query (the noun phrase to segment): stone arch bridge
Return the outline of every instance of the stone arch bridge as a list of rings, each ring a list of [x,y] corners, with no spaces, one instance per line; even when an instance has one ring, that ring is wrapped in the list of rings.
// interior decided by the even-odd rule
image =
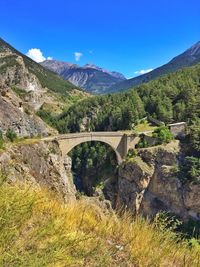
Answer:
[[[127,154],[129,149],[131,148],[135,148],[135,146],[138,142],[140,138],[133,134],[126,134],[119,132],[83,132],[81,133],[72,133],[68,134],[58,135],[54,137],[46,138],[46,139],[57,142],[59,146],[63,156],[64,156],[70,152],[74,147],[82,143],[92,141],[97,141],[105,143],[109,145],[113,149],[116,154],[118,164],[120,164]]]

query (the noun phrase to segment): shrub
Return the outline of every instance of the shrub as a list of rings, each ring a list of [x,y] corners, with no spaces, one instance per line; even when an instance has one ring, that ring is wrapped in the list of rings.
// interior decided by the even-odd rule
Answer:
[[[160,127],[155,130],[154,131],[152,137],[153,135],[153,137],[158,139],[158,144],[168,143],[173,139],[173,135],[169,129],[167,128],[169,127],[163,126]]]
[[[134,149],[130,149],[128,150],[127,159],[128,159],[132,158],[136,156],[137,156],[137,151]]]
[[[2,149],[4,144],[3,134],[1,130],[0,131],[0,149]]]
[[[8,129],[6,133],[6,136],[12,143],[15,139],[16,141],[17,135],[14,130],[10,129]]]
[[[185,158],[185,163],[182,168],[182,173],[186,183],[188,181],[191,182],[200,182],[200,158],[194,157],[191,156],[190,158],[189,156]]]
[[[145,140],[145,136],[146,135],[142,134],[138,137],[140,137],[140,140],[136,146],[136,148],[144,148],[149,147],[149,145],[146,139]]]

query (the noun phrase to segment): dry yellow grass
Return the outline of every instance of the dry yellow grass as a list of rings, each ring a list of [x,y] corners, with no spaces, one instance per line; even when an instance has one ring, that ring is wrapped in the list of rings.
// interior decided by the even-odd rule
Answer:
[[[168,267],[173,266],[189,266],[191,267],[200,266],[199,251],[194,248],[189,248],[186,242],[178,240],[175,234],[168,230],[162,231],[155,227],[155,223],[150,223],[140,218],[134,220],[127,214],[119,218],[113,214],[107,215],[98,207],[84,200],[70,203],[64,205],[46,191],[34,190],[22,185],[10,185],[6,183],[2,183],[0,187],[0,266],[11,267],[21,266],[36,267],[47,266],[52,267],[77,266],[124,266],[143,267],[164,266]]]

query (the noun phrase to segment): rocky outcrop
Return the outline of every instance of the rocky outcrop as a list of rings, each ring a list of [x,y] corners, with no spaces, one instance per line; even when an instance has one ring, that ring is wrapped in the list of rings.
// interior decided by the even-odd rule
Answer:
[[[47,126],[38,116],[36,116],[30,106],[23,104],[21,99],[14,94],[13,91],[8,88],[0,88],[0,130],[4,133],[9,129],[14,130],[19,137],[26,137],[42,135],[43,136],[47,136],[52,133],[56,133],[56,131]]]
[[[196,184],[184,184],[177,178],[176,169],[179,163],[180,151],[178,141],[174,141],[170,145],[146,149],[141,149],[138,154],[138,156],[124,163],[120,166],[119,173],[118,196],[118,205],[122,206],[136,214],[141,214],[149,217],[153,216],[160,211],[165,211],[170,212],[179,216],[183,219],[187,219],[190,217],[194,219],[200,219],[200,185]]]
[[[1,87],[5,85],[10,88],[12,87],[17,89],[21,96],[22,100],[29,104],[34,110],[38,110],[47,99],[46,98],[47,90],[41,86],[41,84],[38,79],[34,74],[30,73],[24,62],[23,57],[16,53],[11,52],[2,53],[0,56],[0,81]]]
[[[62,158],[59,148],[56,143],[52,142],[37,141],[31,140],[27,140],[25,144],[11,145],[6,151],[0,152],[0,165],[1,173],[5,174],[5,175],[10,183],[14,183],[18,181],[24,182],[33,186],[37,186],[46,187],[47,189],[56,193],[56,195],[66,201],[70,199],[75,199],[75,188],[73,183],[72,176],[70,171],[71,167],[68,157]]]

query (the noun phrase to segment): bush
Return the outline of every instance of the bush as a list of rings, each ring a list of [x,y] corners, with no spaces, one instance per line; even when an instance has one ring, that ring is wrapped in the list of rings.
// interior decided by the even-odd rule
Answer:
[[[128,159],[132,158],[136,156],[137,156],[137,151],[134,149],[130,149],[128,150],[127,159]]]
[[[190,158],[189,156],[185,158],[185,163],[182,168],[183,180],[185,180],[185,182],[189,181],[190,182],[200,182],[200,158],[195,157],[191,156]]]
[[[1,130],[0,131],[0,149],[2,149],[4,144],[3,134]]]
[[[145,148],[149,147],[149,145],[146,139],[145,140],[145,135],[144,134],[140,134],[140,136],[139,134],[140,140],[136,146],[136,148]]]
[[[153,137],[158,139],[158,144],[168,143],[173,139],[173,135],[169,129],[167,128],[169,127],[163,126],[162,126],[158,128],[154,131],[152,137],[153,135]]]
[[[15,139],[16,141],[17,135],[14,130],[10,129],[8,129],[6,133],[6,136],[12,143]]]

